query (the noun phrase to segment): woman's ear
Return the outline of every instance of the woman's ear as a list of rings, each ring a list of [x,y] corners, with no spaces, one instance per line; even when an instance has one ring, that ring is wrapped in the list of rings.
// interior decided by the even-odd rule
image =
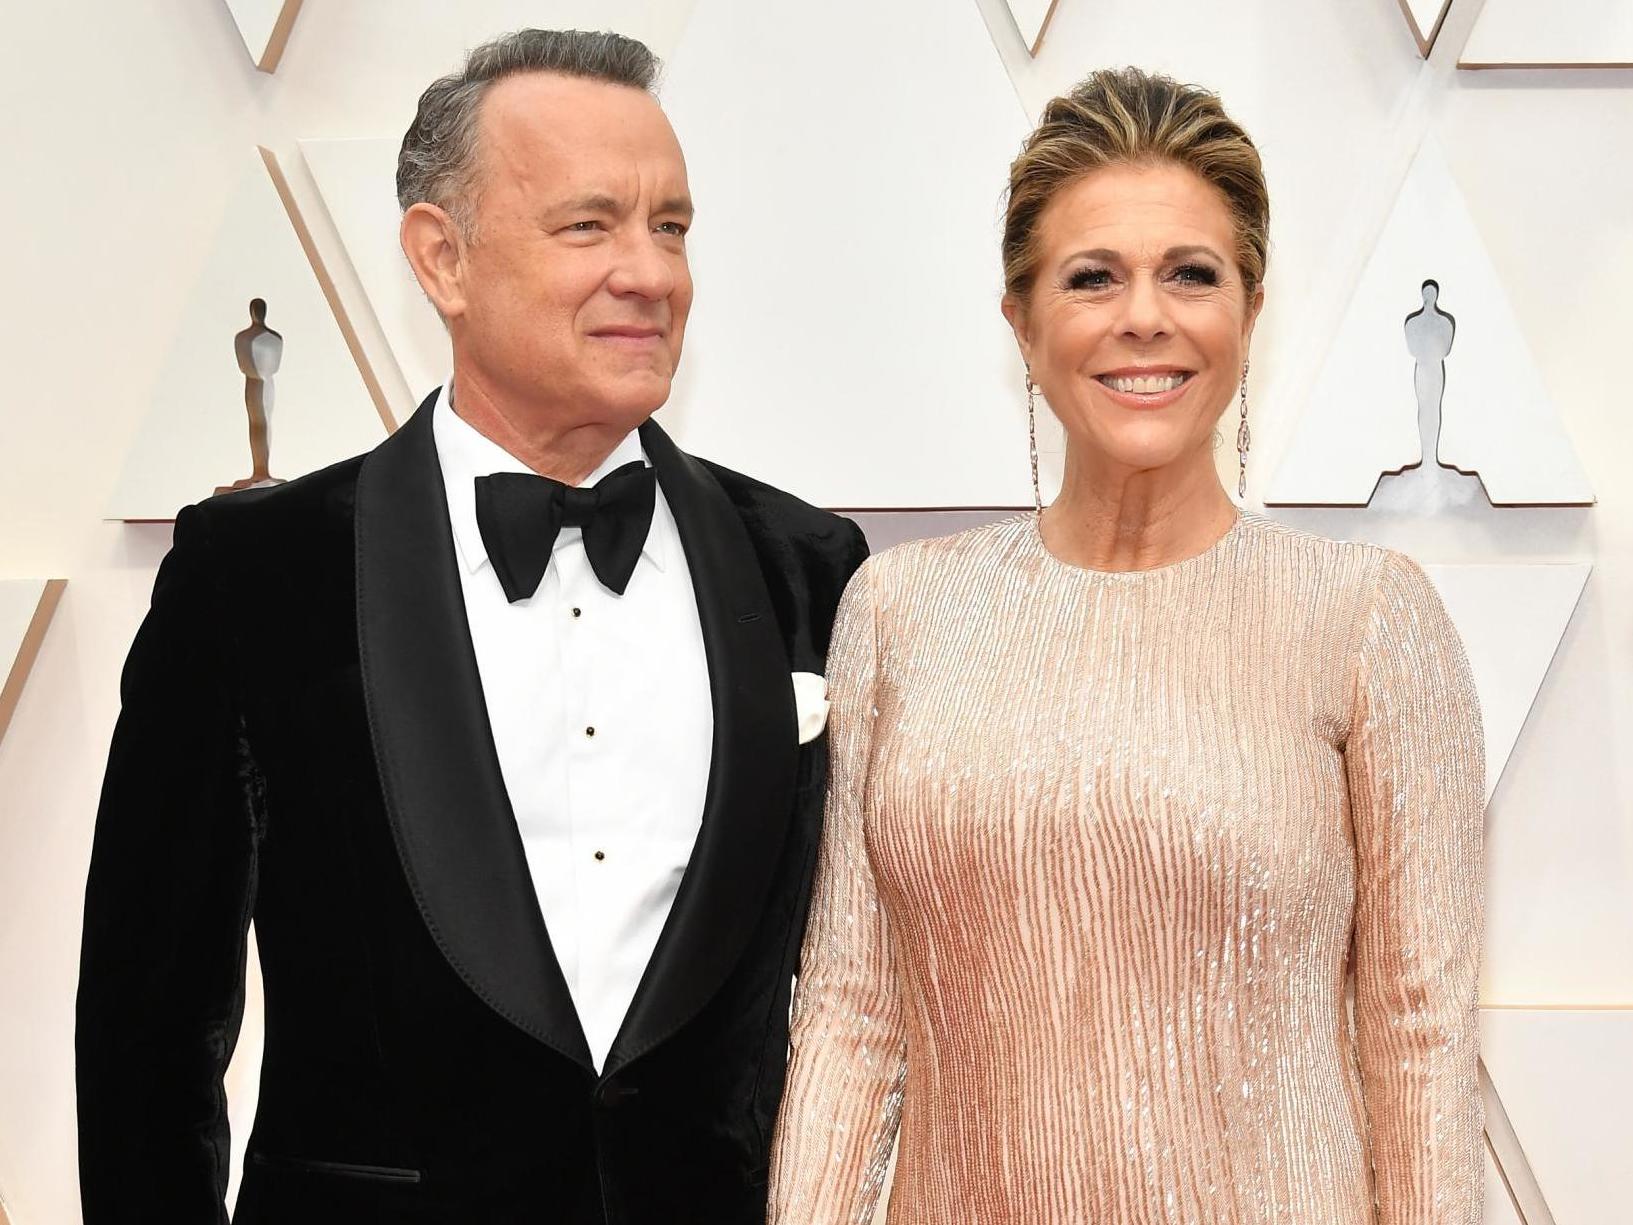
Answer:
[[[402,249],[422,289],[445,322],[463,313],[466,305],[463,283],[465,244],[452,218],[440,207],[422,202],[411,206],[403,216],[400,231]]]
[[[1014,335],[1024,361],[1029,369],[1032,362],[1029,314],[1024,301],[1010,293],[1005,293],[1001,301],[1001,310]]]
[[[1262,283],[1255,287],[1248,299],[1244,322],[1243,343],[1244,352],[1248,349],[1257,319],[1263,307],[1265,296],[1265,292]]]

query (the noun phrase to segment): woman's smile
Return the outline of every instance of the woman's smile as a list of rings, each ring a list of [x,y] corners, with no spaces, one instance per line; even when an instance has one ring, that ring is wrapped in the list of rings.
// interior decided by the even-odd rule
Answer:
[[[1181,398],[1193,383],[1195,371],[1172,367],[1127,367],[1093,376],[1112,402],[1126,408],[1141,410],[1159,409],[1169,406]]]

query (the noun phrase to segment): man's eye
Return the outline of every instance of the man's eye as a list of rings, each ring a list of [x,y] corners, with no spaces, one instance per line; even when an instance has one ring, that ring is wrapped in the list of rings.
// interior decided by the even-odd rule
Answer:
[[[688,230],[687,226],[678,222],[666,222],[661,224],[656,228],[662,232],[671,234],[680,237],[684,237]]]
[[[1067,281],[1067,289],[1078,290],[1104,287],[1110,283],[1110,272],[1105,269],[1079,269],[1071,274]]]
[[[576,232],[590,232],[600,228],[601,222],[594,220],[585,220],[572,223],[566,229]]]

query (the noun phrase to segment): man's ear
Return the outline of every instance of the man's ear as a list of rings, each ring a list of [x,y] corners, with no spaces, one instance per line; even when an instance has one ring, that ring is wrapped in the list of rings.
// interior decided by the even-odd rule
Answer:
[[[420,202],[411,206],[403,215],[400,231],[402,249],[422,289],[446,322],[464,313],[466,302],[463,284],[466,244],[457,226],[447,212],[436,205]]]
[[[1024,361],[1030,369],[1032,357],[1031,353],[1030,322],[1026,304],[1016,296],[1006,292],[1001,301],[1001,310],[1014,335]]]

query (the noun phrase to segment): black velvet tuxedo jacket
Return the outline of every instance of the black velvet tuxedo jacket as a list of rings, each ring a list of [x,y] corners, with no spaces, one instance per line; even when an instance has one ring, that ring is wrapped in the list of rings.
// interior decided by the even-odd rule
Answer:
[[[796,968],[826,782],[825,737],[799,747],[790,671],[821,672],[838,595],[866,552],[856,525],[682,452],[651,422],[640,435],[678,524],[696,593],[712,688],[716,736],[701,831],[671,914],[602,1074],[597,1075],[539,909],[491,737],[461,593],[428,404],[375,451],[278,488],[220,497],[183,511],[126,668],[88,879],[77,1025],[80,1172],[86,1225],[222,1223],[229,1154],[222,1077],[242,1018],[247,926],[253,917],[266,993],[265,1049],[259,1103],[234,1220],[245,1225],[500,1225],[762,1225],[769,1140],[784,1077],[790,980]]]

